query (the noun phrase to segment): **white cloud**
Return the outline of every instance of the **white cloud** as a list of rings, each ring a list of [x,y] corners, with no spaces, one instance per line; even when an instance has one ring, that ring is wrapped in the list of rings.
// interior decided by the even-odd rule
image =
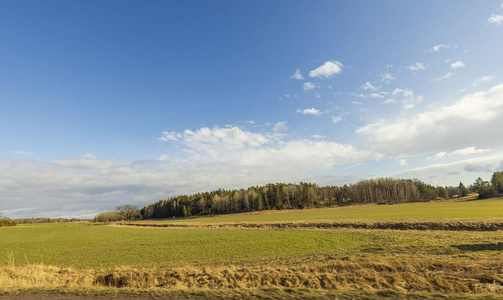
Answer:
[[[457,61],[451,64],[451,69],[454,69],[465,68],[465,64],[461,61]]]
[[[416,168],[406,170],[391,174],[388,174],[389,177],[404,178],[416,178],[433,184],[442,185],[451,185],[459,183],[461,181],[468,185],[474,181],[479,176],[486,180],[489,179],[492,173],[499,168],[503,161],[503,152],[492,156],[461,160],[448,163],[437,164]]]
[[[465,156],[469,155],[486,153],[492,150],[490,149],[477,149],[476,147],[472,146],[473,147],[468,147],[461,149],[456,150],[449,153],[448,153],[444,151],[438,153],[432,157],[429,157],[428,160],[435,160],[443,158],[447,156]]]
[[[264,133],[248,131],[237,128],[224,128],[214,127],[213,129],[203,128],[180,132],[178,141],[169,140],[168,145],[175,142],[179,153],[169,150],[158,159],[130,161],[100,159],[90,154],[72,158],[66,158],[53,162],[46,162],[0,159],[0,202],[7,216],[14,218],[19,217],[92,217],[100,211],[111,210],[118,204],[130,203],[142,206],[173,195],[186,194],[221,188],[229,189],[273,182],[277,182],[278,178],[287,182],[311,181],[321,184],[337,184],[333,176],[327,179],[322,177],[323,172],[331,171],[334,166],[355,164],[367,160],[378,159],[377,155],[350,145],[312,139],[275,140],[266,138],[270,133]]]
[[[302,113],[304,115],[313,115],[318,116],[322,114],[323,113],[319,110],[314,108],[308,108],[306,109],[301,110],[299,109],[298,108],[297,113]]]
[[[456,150],[448,154],[450,155],[463,156],[476,154],[480,154],[485,153],[491,151],[491,149],[476,149],[473,145],[472,147],[468,147],[461,149]]]
[[[459,47],[455,44],[450,44],[451,43],[447,44],[440,44],[433,46],[433,48],[429,51],[432,52],[438,52],[442,49],[456,48]]]
[[[428,157],[428,160],[435,160],[440,159],[446,156],[447,154],[447,152],[443,151],[441,152],[439,152],[432,157]]]
[[[489,147],[500,147],[503,139],[503,117],[503,84],[494,87],[487,91],[467,95],[451,105],[439,107],[432,110],[397,120],[383,120],[372,123],[358,129],[357,133],[367,136],[369,145],[375,151],[392,156],[400,154],[416,154],[437,151],[446,151],[443,149],[458,149],[466,146],[467,141],[478,147],[484,148]]]
[[[422,102],[423,98],[424,97],[420,95],[416,97],[413,91],[409,89],[405,89],[397,88],[392,93],[390,98],[382,102],[382,104],[391,104],[396,102],[399,101],[403,104],[403,108],[406,110],[412,109],[413,108],[417,105]]]
[[[314,134],[316,135],[312,135],[311,138],[318,139],[323,139],[327,137],[324,135]]]
[[[246,146],[257,147],[263,145],[269,141],[266,137],[260,134],[242,130],[238,127],[224,128],[215,127],[212,129],[204,127],[194,131],[186,129],[183,133],[183,140],[186,145],[196,148],[201,147],[209,147],[219,145],[223,145],[229,148],[243,148]]]
[[[178,133],[174,131],[163,131],[162,134],[162,136],[158,138],[158,140],[166,142],[171,141],[176,141],[182,137],[182,134]]]
[[[282,121],[280,122],[274,123],[272,130],[275,133],[280,133],[286,131],[287,127],[286,122]]]
[[[389,72],[387,72],[383,73],[380,77],[381,77],[381,81],[389,84],[390,83],[395,79]]]
[[[488,19],[487,21],[490,23],[493,23],[499,25],[503,23],[503,15],[492,14]]]
[[[352,104],[357,105],[362,105],[362,102],[358,101],[352,101]]]
[[[332,123],[336,124],[337,123],[343,120],[344,119],[340,116],[332,116],[331,121],[332,119]]]
[[[305,82],[303,86],[304,91],[307,91],[312,90],[318,88],[316,85],[310,82]]]
[[[353,96],[359,98],[367,98],[367,95],[359,93],[349,93],[350,96]]]
[[[341,73],[342,71],[343,64],[341,62],[337,61],[327,61],[322,65],[315,69],[310,71],[309,74],[310,77],[314,77],[325,78],[331,77],[334,75]]]
[[[415,64],[408,66],[406,68],[412,71],[425,70],[426,68],[424,64],[425,63],[420,62],[416,62]]]
[[[314,92],[314,96],[318,99],[322,98],[321,97],[321,95],[320,94],[316,92],[315,94]]]
[[[399,161],[399,165],[402,166],[406,165],[407,163],[405,159],[400,159]]]
[[[475,79],[472,84],[475,87],[477,87],[484,84],[491,82],[493,80],[493,76],[492,75],[488,75],[486,76],[485,76]]]
[[[296,69],[296,70],[293,75],[292,74],[290,78],[293,79],[299,80],[303,80],[304,78],[301,73],[299,69]]]
[[[369,82],[367,82],[360,87],[360,88],[364,90],[368,90],[375,91],[379,88],[373,85]]]
[[[432,79],[432,82],[436,82],[444,80],[449,78],[453,76],[454,74],[451,72],[449,72],[439,77]]]
[[[384,98],[384,95],[383,95],[379,93],[371,93],[369,96],[372,98]]]

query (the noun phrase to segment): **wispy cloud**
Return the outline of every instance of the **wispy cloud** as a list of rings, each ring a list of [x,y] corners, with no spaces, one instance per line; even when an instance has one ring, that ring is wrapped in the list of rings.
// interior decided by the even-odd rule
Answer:
[[[332,119],[332,123],[336,124],[337,123],[343,120],[344,119],[340,116],[332,116],[331,121]]]
[[[378,87],[373,85],[369,82],[365,82],[367,83],[363,84],[360,88],[364,90],[369,90],[374,91],[378,90]]]
[[[370,96],[372,98],[384,98],[385,96],[381,93],[370,93],[369,97]]]
[[[399,101],[403,104],[403,108],[406,110],[412,109],[413,108],[417,105],[422,102],[423,98],[423,96],[422,95],[416,96],[413,91],[409,89],[405,89],[397,88],[392,92],[391,97],[381,103],[384,104],[391,104],[396,102]]]
[[[447,44],[438,44],[434,46],[430,49],[430,52],[438,52],[443,49],[456,48],[459,46],[457,44],[453,44],[449,43]]]
[[[424,70],[426,69],[426,65],[425,67],[424,63],[420,62],[416,62],[415,64],[405,67],[409,70],[414,71]]]
[[[296,69],[296,70],[293,75],[292,74],[290,78],[298,80],[303,80],[304,78],[301,73],[300,70],[301,69]]]
[[[311,82],[305,82],[303,86],[303,90],[306,91],[312,90],[317,88],[319,87]]]
[[[381,81],[386,83],[388,84],[395,79],[389,72],[386,72],[380,75]]]
[[[451,69],[456,69],[465,68],[465,64],[461,61],[457,61],[451,64]]]
[[[454,74],[455,73],[449,72],[439,77],[435,78],[434,78],[430,81],[435,82],[436,82],[444,80],[449,78],[453,76]]]
[[[485,149],[478,149],[474,146],[470,146],[472,147],[468,147],[460,149],[455,150],[449,153],[445,151],[443,151],[439,152],[432,157],[428,157],[428,160],[437,160],[443,158],[447,156],[466,156],[476,154],[481,154],[486,153],[491,151],[492,149],[489,148]]]
[[[486,84],[492,81],[493,80],[493,76],[491,75],[487,75],[479,78],[477,78],[472,82],[472,86],[477,87],[481,85]]]

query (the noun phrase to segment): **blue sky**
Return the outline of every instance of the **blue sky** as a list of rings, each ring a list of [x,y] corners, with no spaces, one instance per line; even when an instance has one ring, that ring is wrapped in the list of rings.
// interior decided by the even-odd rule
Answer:
[[[379,176],[415,178],[442,185],[473,182],[479,175],[488,180],[492,172],[503,167],[503,3],[499,1],[21,1],[3,1],[0,5],[0,210],[10,217],[41,216],[90,216],[124,202],[143,205],[168,196],[219,188],[236,188],[271,182],[313,181],[322,184],[342,184]]]

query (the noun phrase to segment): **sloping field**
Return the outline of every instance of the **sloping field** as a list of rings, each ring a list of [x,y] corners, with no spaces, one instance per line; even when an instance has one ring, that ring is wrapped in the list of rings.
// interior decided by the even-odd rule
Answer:
[[[220,215],[205,217],[198,217],[183,219],[149,220],[139,222],[149,223],[156,222],[182,224],[239,223],[288,222],[315,221],[402,221],[421,220],[430,221],[435,220],[462,219],[477,219],[487,221],[491,220],[498,221],[503,221],[503,199],[496,199],[455,201],[411,203],[391,205],[358,205],[341,207],[301,210],[291,210],[267,211],[251,213]]]

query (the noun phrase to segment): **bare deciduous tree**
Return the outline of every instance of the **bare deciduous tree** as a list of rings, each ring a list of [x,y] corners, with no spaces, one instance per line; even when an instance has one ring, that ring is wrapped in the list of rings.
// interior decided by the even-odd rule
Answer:
[[[117,213],[125,220],[132,220],[138,217],[140,213],[140,211],[137,206],[129,204],[125,204],[123,205],[118,205],[116,208]]]

